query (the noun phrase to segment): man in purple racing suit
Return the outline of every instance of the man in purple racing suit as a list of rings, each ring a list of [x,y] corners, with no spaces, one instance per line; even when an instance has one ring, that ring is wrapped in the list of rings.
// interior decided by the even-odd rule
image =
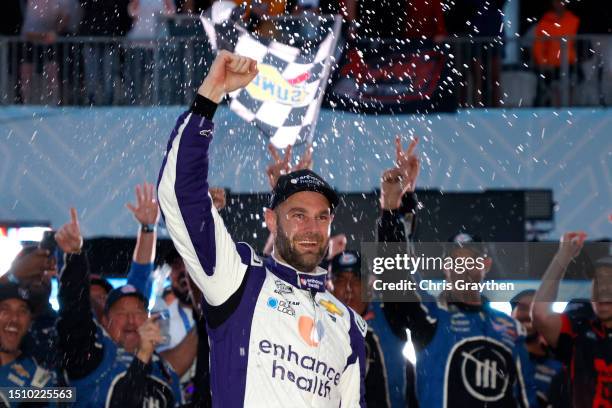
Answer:
[[[325,287],[326,271],[318,267],[326,252],[334,209],[338,203],[337,195],[322,178],[310,170],[299,170],[280,177],[265,213],[266,224],[274,238],[274,249],[270,258],[260,259],[248,244],[233,242],[212,202],[208,189],[208,149],[213,137],[213,116],[217,106],[226,93],[246,86],[257,74],[257,62],[222,50],[212,65],[190,109],[180,116],[169,140],[158,183],[159,201],[168,230],[188,272],[203,294],[203,308],[209,333],[212,402],[214,407],[272,407],[279,406],[306,407],[364,407],[365,344],[366,323],[360,316],[340,303]]]

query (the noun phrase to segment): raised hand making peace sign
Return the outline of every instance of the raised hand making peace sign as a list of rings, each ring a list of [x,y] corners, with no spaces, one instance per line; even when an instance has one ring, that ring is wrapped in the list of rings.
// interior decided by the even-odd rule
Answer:
[[[396,154],[395,167],[389,169],[384,171],[381,182],[381,207],[386,210],[393,210],[399,208],[401,204],[401,200],[404,194],[415,191],[416,182],[420,169],[420,162],[418,157],[414,152],[418,143],[418,137],[413,138],[408,147],[404,152],[400,137],[397,137],[395,141],[396,149]]]
[[[312,145],[308,144],[304,153],[296,165],[292,167],[290,166],[292,151],[292,146],[288,146],[285,150],[284,157],[281,159],[279,152],[272,144],[268,144],[268,149],[272,157],[273,161],[267,168],[267,173],[271,189],[275,187],[279,177],[290,172],[305,169],[312,169],[313,163],[312,155],[313,151]]]

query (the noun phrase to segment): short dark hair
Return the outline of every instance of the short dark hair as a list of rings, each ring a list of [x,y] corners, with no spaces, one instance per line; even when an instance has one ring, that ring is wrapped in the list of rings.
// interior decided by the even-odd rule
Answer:
[[[113,290],[113,286],[105,279],[97,275],[90,275],[90,286],[96,285],[102,287],[105,291],[107,295]]]
[[[536,291],[535,289],[527,289],[520,292],[513,297],[509,302],[511,306],[512,310],[514,310],[518,304],[521,298],[525,297],[526,296],[533,295],[537,292]]]
[[[172,294],[172,288],[169,286],[165,288],[164,289],[162,293],[162,298],[164,298],[170,294]]]

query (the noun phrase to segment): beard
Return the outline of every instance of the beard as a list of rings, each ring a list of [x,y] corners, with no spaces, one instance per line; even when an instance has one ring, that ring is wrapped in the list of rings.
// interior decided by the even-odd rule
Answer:
[[[191,305],[191,298],[188,290],[183,290],[182,288],[178,288],[174,286],[171,287],[172,292],[179,301],[180,302],[184,304]]]
[[[292,241],[283,229],[280,223],[277,223],[278,227],[274,244],[275,249],[285,262],[297,270],[303,272],[312,272],[320,263],[325,255],[327,247],[327,240],[324,239],[321,234],[309,233],[302,235],[296,235]],[[316,251],[303,254],[299,253],[295,247],[293,241],[301,240],[306,239],[320,243]]]

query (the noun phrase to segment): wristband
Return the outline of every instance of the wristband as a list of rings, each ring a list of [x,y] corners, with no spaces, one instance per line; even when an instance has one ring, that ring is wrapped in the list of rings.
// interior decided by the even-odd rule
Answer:
[[[140,231],[143,233],[151,233],[155,232],[156,228],[157,227],[153,224],[141,224],[141,226]]]

